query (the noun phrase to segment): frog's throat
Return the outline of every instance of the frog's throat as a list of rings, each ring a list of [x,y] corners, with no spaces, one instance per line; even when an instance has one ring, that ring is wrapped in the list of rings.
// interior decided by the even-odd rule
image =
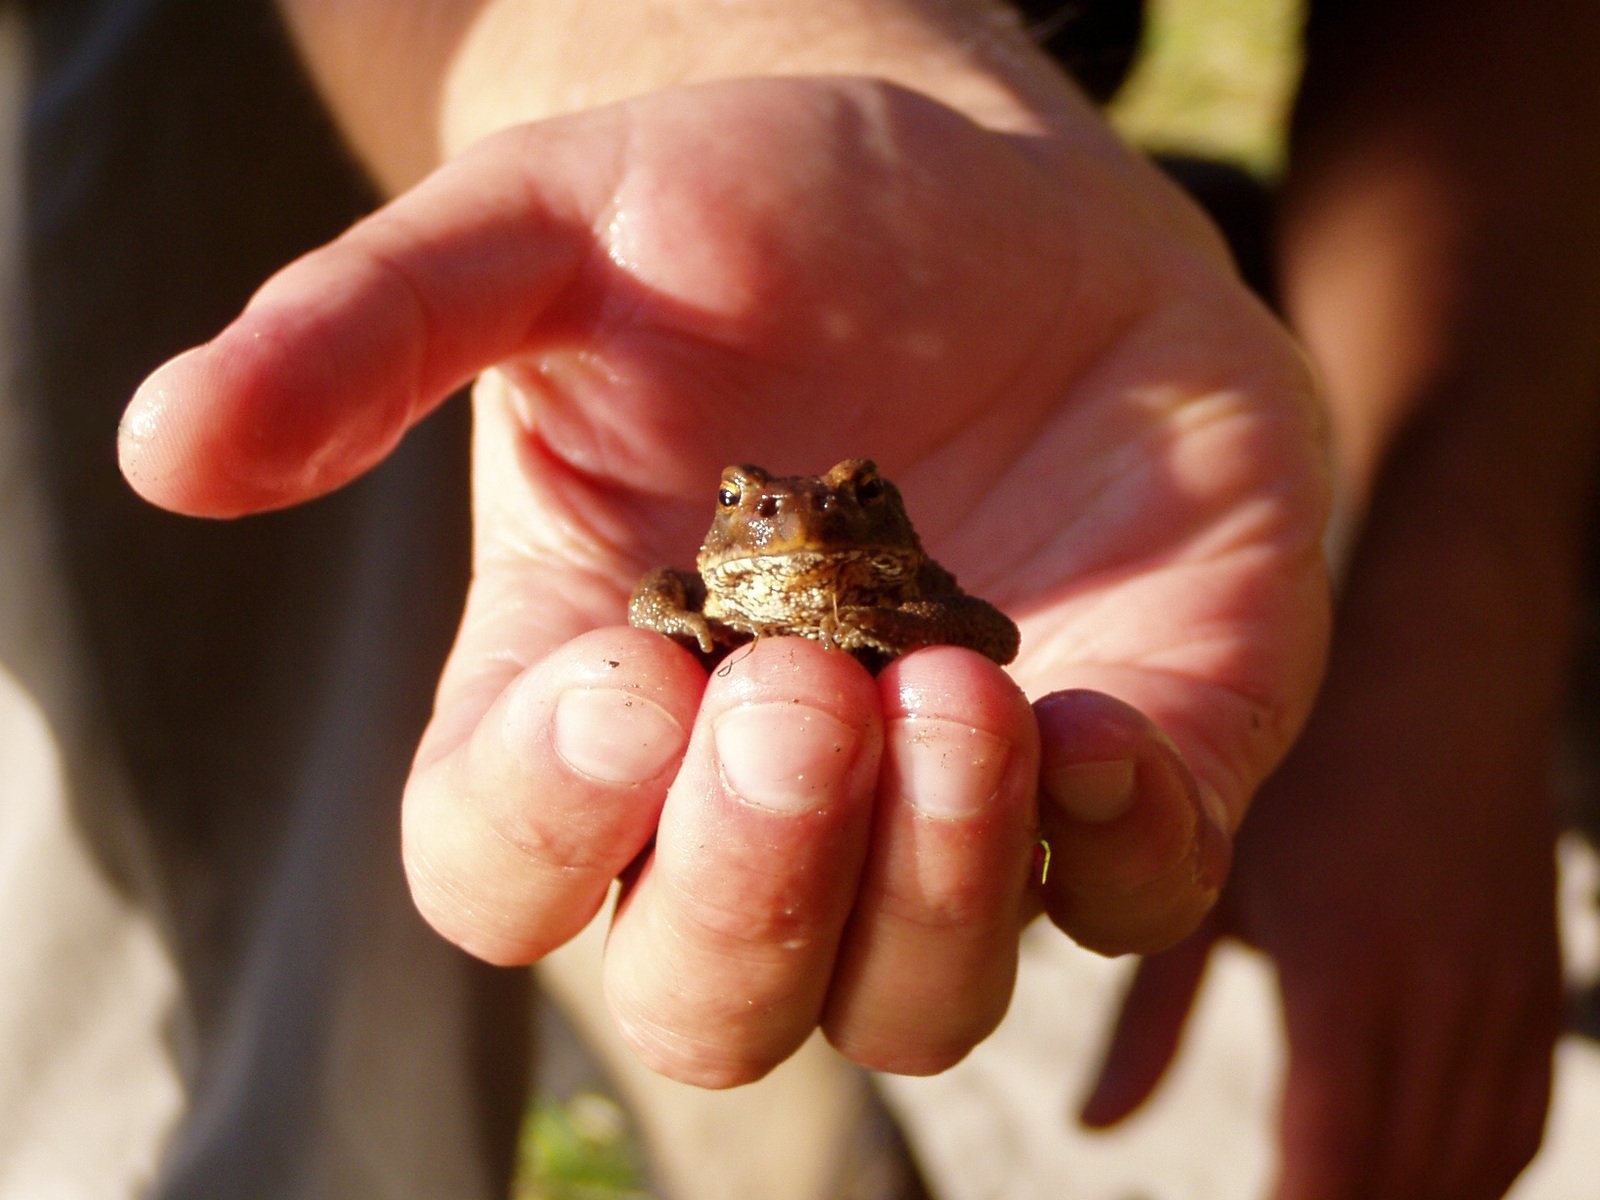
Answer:
[[[845,606],[882,603],[888,597],[902,594],[916,577],[917,561],[900,551],[866,548],[833,552],[805,551],[777,554],[759,554],[724,561],[702,571],[706,587],[705,611],[708,616],[787,628],[813,623]]]
[[[860,586],[884,585],[893,586],[915,576],[920,558],[901,549],[861,547],[831,551],[803,550],[784,552],[764,551],[722,560],[711,566],[701,565],[700,572],[709,590],[758,578],[779,586],[784,579],[799,581],[817,578],[847,579]]]

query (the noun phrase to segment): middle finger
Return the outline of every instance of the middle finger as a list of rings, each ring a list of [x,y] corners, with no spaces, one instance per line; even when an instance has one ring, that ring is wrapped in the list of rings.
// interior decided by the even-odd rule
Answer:
[[[620,903],[607,950],[605,973],[607,998],[624,1035],[647,1064],[669,1076],[704,1086],[731,1086],[757,1079],[795,1050],[817,1024],[866,849],[882,742],[878,693],[868,673],[849,656],[800,638],[768,638],[736,651],[712,674],[683,763],[663,809],[655,848]]]

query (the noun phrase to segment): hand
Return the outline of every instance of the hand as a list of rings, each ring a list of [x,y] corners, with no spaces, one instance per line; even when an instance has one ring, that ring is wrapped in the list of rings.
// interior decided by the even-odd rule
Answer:
[[[1300,723],[1318,674],[1327,612],[1319,546],[1325,491],[1311,391],[1297,354],[1236,281],[1209,226],[1097,124],[1047,118],[1020,132],[982,126],[914,93],[862,81],[798,79],[689,87],[493,135],[344,237],[280,272],[218,339],[171,362],[144,384],[123,425],[124,472],[146,497],[176,510],[221,516],[299,503],[370,468],[443,396],[476,374],[476,566],[466,612],[404,802],[406,857],[418,905],[447,936],[492,962],[529,962],[575,934],[626,876],[606,961],[612,1010],[647,1061],[680,1078],[718,1085],[757,1077],[820,1024],[856,1060],[892,1070],[934,1071],[958,1059],[1005,1011],[1020,925],[1041,907],[1078,939],[1106,951],[1159,948],[1186,934],[1211,904],[1225,872],[1231,826]],[[736,460],[809,471],[856,454],[874,456],[905,493],[924,541],[970,590],[1007,608],[1024,628],[1016,681],[1043,695],[1033,714],[1007,674],[963,650],[925,650],[873,679],[847,658],[792,639],[762,642],[710,677],[666,639],[615,625],[643,569],[687,561],[707,522],[719,467]],[[1039,889],[1034,845],[1041,826],[1054,850],[1047,883]]]
[[[1554,715],[1531,696],[1554,671],[1506,635],[1540,604],[1520,583],[1507,607],[1487,599],[1484,583],[1421,553],[1395,556],[1407,583],[1374,588],[1395,606],[1372,611],[1360,605],[1368,580],[1354,577],[1347,636],[1337,643],[1328,687],[1305,735],[1280,774],[1264,788],[1241,834],[1230,890],[1199,935],[1140,966],[1084,1119],[1105,1126],[1132,1112],[1154,1088],[1170,1058],[1211,947],[1222,934],[1237,935],[1270,955],[1276,966],[1287,1030],[1289,1063],[1280,1120],[1281,1164],[1275,1200],[1489,1200],[1502,1195],[1539,1146],[1560,1004],[1547,739]]]

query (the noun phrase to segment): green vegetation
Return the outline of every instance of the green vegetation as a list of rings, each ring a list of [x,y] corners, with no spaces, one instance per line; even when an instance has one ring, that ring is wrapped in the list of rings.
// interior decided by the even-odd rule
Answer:
[[[592,1091],[581,1091],[560,1101],[545,1096],[532,1108],[524,1125],[519,1150],[519,1178],[512,1200],[647,1200],[642,1156],[624,1113],[617,1101]]]
[[[1146,41],[1137,70],[1111,107],[1112,120],[1131,140],[1150,149],[1173,150],[1236,161],[1261,174],[1270,176],[1282,166],[1283,126],[1300,69],[1299,38],[1302,5],[1300,0],[1155,0],[1150,6]]]

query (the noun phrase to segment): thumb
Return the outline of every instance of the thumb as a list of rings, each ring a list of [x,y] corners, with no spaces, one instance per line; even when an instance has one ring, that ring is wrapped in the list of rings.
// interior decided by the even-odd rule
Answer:
[[[1215,920],[1208,918],[1194,934],[1173,948],[1141,961],[1125,994],[1101,1064],[1089,1094],[1080,1109],[1079,1120],[1090,1128],[1105,1128],[1126,1119],[1149,1098],[1173,1061],[1185,1022],[1191,1010],[1217,937]]]
[[[576,151],[594,140],[528,125],[489,139],[327,245],[290,264],[265,284],[238,318],[215,339],[166,363],[139,388],[123,419],[118,444],[123,473],[135,490],[159,506],[196,515],[230,516],[295,504],[341,486],[385,457],[410,427],[479,371],[525,347],[540,318],[574,280],[593,240],[586,214],[603,208],[609,185],[597,163],[614,156]],[[612,130],[588,131],[604,140]]]

